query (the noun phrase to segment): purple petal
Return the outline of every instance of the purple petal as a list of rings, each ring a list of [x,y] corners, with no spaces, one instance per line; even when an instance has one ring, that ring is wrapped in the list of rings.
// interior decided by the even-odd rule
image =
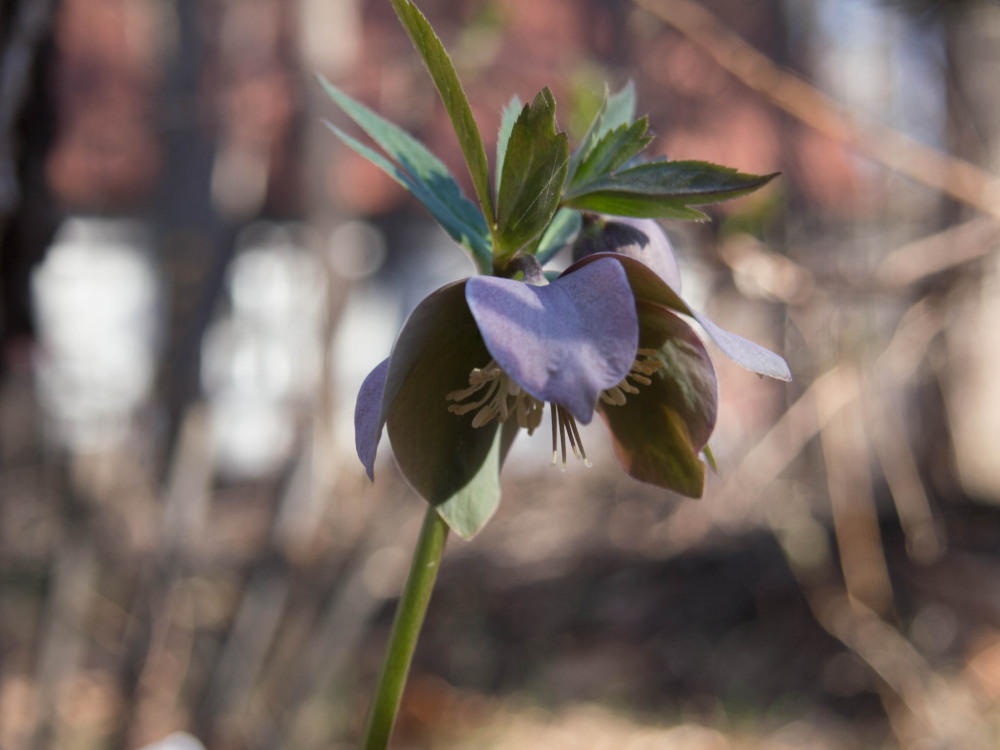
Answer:
[[[489,352],[504,371],[536,399],[565,406],[582,424],[591,422],[596,400],[602,390],[618,384],[630,370],[637,349],[638,327],[635,303],[622,264],[610,259],[595,262],[569,276],[559,278],[547,286],[533,286],[520,281],[491,277],[477,277],[467,280],[466,299]]]
[[[756,343],[722,328],[698,311],[691,309],[691,315],[702,327],[719,348],[732,360],[741,366],[756,373],[784,381],[792,381],[792,376],[788,364],[781,356]]]
[[[374,368],[365,379],[359,392],[355,410],[356,449],[370,479],[374,480],[374,463],[385,420],[381,415],[384,389],[389,362],[388,358]]]
[[[792,378],[787,362],[780,356],[762,346],[720,327],[703,314],[689,307],[687,303],[655,273],[646,265],[630,257],[615,253],[601,253],[586,256],[569,267],[560,278],[566,278],[585,269],[591,264],[614,258],[619,260],[625,270],[636,300],[660,305],[692,317],[697,321],[722,352],[739,365],[756,373],[789,382]]]
[[[619,217],[611,219],[584,214],[584,227],[573,246],[573,259],[577,260],[595,253],[617,253],[631,257],[646,265],[674,290],[679,293],[681,288],[681,279],[678,264],[671,243],[659,224],[652,219]]]

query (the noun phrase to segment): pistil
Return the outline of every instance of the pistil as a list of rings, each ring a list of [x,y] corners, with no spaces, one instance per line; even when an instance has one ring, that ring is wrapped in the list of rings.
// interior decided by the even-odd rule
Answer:
[[[586,455],[575,419],[567,410],[562,407],[552,404],[551,408],[552,422],[552,465],[556,465],[561,452],[561,469],[565,471],[567,463],[567,442],[575,457],[580,460],[588,467],[592,465]]]

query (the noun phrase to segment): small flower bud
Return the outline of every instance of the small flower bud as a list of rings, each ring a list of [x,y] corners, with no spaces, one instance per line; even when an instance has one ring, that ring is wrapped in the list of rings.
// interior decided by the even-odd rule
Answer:
[[[583,217],[583,228],[573,246],[573,256],[574,262],[593,253],[614,252],[624,254],[642,262],[663,279],[678,294],[681,288],[679,268],[670,242],[660,226],[655,220],[620,217],[609,218],[586,212]]]

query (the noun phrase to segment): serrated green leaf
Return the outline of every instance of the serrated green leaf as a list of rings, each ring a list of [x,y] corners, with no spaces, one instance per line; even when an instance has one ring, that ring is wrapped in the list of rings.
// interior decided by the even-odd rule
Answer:
[[[572,186],[581,186],[610,174],[641,152],[652,139],[652,136],[646,134],[648,129],[648,118],[644,117],[631,124],[623,124],[604,133],[580,164],[572,179]]]
[[[569,209],[559,209],[541,236],[539,244],[535,254],[539,263],[543,265],[547,262],[579,232],[582,225],[582,218],[580,212]]]
[[[699,161],[656,161],[627,169],[569,190],[564,198],[563,206],[625,216],[642,217],[703,219],[705,215],[688,206],[724,201],[748,194],[768,183],[776,174],[761,176],[741,173],[734,169]]]
[[[518,96],[514,95],[505,107],[502,114],[501,123],[498,135],[495,175],[495,188],[499,193],[501,175],[511,132],[520,113],[523,105]]]
[[[629,81],[621,90],[610,96],[606,89],[603,102],[583,139],[571,156],[569,170],[569,177],[571,181],[575,181],[577,170],[580,164],[588,155],[605,133],[618,127],[629,124],[634,119],[636,106],[636,98],[633,82]]]
[[[532,103],[523,108],[513,127],[508,141],[497,200],[497,222],[494,251],[495,259],[502,263],[542,232],[557,210],[567,170],[569,158],[567,136],[556,130],[555,103],[550,91],[546,88],[536,96]]]
[[[487,220],[492,224],[495,220],[495,210],[490,190],[487,158],[481,137],[464,90],[461,85],[453,64],[443,45],[424,16],[410,0],[390,0],[401,22],[428,69],[451,120],[471,176],[476,193]]]
[[[488,230],[480,213],[460,192],[452,179],[453,189],[443,178],[427,182],[415,179],[399,166],[330,123],[326,123],[332,132],[354,151],[380,168],[416,197],[453,239],[470,251],[479,269],[485,273],[492,267],[492,252]],[[455,191],[470,211],[463,211],[456,209],[463,204],[455,200]],[[448,197],[449,203],[442,197],[442,193]]]
[[[777,175],[773,174],[764,176],[741,173],[735,169],[701,161],[654,161],[621,171],[567,192],[567,197],[574,198],[582,194],[602,191],[630,193],[658,197],[665,200],[682,201],[685,205],[711,203],[744,195],[764,185]]]
[[[697,221],[705,221],[709,218],[704,212],[686,206],[679,202],[665,201],[655,196],[651,197],[643,195],[618,191],[602,191],[585,194],[564,200],[562,206],[564,207],[604,214],[636,218],[664,218]]]
[[[609,91],[605,86],[604,97],[587,130],[577,147],[571,154],[568,172],[569,181],[573,180],[580,163],[589,152],[600,136],[599,129],[608,104]]]

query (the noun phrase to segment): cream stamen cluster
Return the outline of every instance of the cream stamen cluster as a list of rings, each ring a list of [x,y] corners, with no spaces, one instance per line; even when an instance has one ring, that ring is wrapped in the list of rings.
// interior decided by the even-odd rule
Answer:
[[[512,413],[516,415],[518,426],[526,429],[531,433],[540,424],[544,404],[527,393],[496,364],[495,360],[491,360],[485,367],[473,369],[469,376],[469,388],[449,392],[446,396],[447,401],[462,402],[477,394],[485,388],[485,393],[477,400],[466,403],[456,403],[449,406],[448,411],[459,415],[463,415],[478,409],[473,419],[472,426],[477,428],[486,425],[495,418],[503,424]]]
[[[636,358],[633,363],[630,371],[622,381],[617,385],[601,392],[600,398],[603,403],[619,406],[626,403],[626,394],[638,394],[639,390],[629,379],[641,385],[648,386],[652,382],[649,376],[653,374],[663,366],[663,362],[655,358],[658,352],[653,349],[638,349]]]
[[[518,426],[528,430],[529,435],[540,425],[544,403],[527,393],[496,364],[492,359],[485,367],[473,369],[469,376],[469,387],[447,393],[446,400],[457,402],[448,406],[448,412],[461,415],[476,411],[471,426],[478,428],[486,425],[494,419],[503,424],[512,414],[516,416]],[[552,431],[552,462],[554,466],[560,457],[562,469],[566,466],[568,445],[574,456],[587,466],[591,465],[583,447],[579,430],[573,415],[562,406],[550,403]],[[652,382],[650,377],[663,366],[654,349],[639,349],[630,371],[619,384],[601,392],[600,399],[605,404],[619,406],[626,402],[627,394],[638,394],[639,390],[636,384],[647,386]]]

